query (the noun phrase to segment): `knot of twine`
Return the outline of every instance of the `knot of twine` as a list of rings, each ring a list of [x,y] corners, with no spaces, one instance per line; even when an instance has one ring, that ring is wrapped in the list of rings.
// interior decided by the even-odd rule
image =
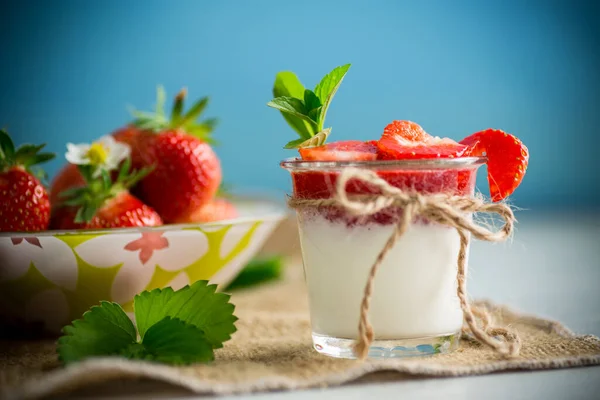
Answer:
[[[466,260],[470,234],[480,240],[492,242],[504,241],[511,235],[515,220],[513,212],[507,205],[499,203],[486,203],[482,199],[444,194],[430,194],[408,193],[390,185],[373,171],[355,168],[345,168],[338,178],[335,197],[327,199],[306,199],[292,198],[288,199],[288,205],[293,208],[332,206],[341,206],[349,213],[356,216],[369,216],[392,206],[402,208],[402,216],[394,231],[378,254],[370,269],[361,304],[358,330],[359,338],[354,347],[355,356],[363,361],[368,355],[369,348],[374,338],[374,332],[368,316],[375,278],[380,265],[397,240],[407,231],[412,221],[419,215],[427,220],[455,228],[460,238],[460,246],[457,262],[457,294],[467,327],[462,330],[471,333],[476,340],[505,356],[512,357],[518,355],[522,343],[517,333],[505,328],[491,326],[490,315],[486,310],[470,305],[467,297],[466,284]],[[473,222],[471,216],[473,212],[498,214],[504,221],[502,227],[494,231]],[[349,195],[345,189],[350,180],[358,180],[378,189],[381,194],[371,195]],[[481,326],[478,325],[476,318],[481,319]]]

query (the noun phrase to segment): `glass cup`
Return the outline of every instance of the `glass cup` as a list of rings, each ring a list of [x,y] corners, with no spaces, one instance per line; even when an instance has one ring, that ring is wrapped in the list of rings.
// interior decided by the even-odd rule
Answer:
[[[374,339],[368,351],[368,357],[405,357],[449,352],[458,347],[463,320],[463,315],[457,295],[457,261],[460,244],[459,235],[454,228],[416,217],[410,224],[408,230],[398,239],[382,261],[376,276],[368,315],[374,331]],[[308,290],[313,344],[318,352],[334,357],[356,358],[353,347],[357,340],[361,303],[370,268],[402,218],[402,209],[391,206],[371,215],[355,216],[339,206],[298,207],[297,214],[305,276]],[[462,196],[474,196],[476,170],[485,163],[485,158],[469,158],[389,161],[305,161],[298,159],[285,159],[280,165],[291,173],[295,199],[329,199],[335,196],[337,180],[344,169],[350,167],[371,170],[391,185],[405,191],[426,194],[443,193]],[[345,191],[352,195],[377,195],[379,191],[370,184],[357,180],[349,180]]]

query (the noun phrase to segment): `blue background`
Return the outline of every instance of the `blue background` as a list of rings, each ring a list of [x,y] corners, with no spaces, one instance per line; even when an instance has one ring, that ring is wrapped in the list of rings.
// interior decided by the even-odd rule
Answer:
[[[222,144],[217,150],[222,160],[226,182],[235,186],[286,190],[290,182],[286,172],[277,167],[281,159],[295,154],[281,147],[295,135],[276,111],[267,107],[275,72],[286,68],[296,71],[305,85],[312,88],[327,71],[343,63],[353,64],[330,109],[327,125],[333,126],[332,140],[377,138],[386,124],[394,119],[414,119],[432,134],[458,139],[486,127],[502,128],[522,138],[532,153],[527,176],[512,200],[518,206],[535,209],[551,207],[598,207],[600,203],[600,170],[597,159],[600,118],[600,59],[599,8],[593,2],[573,1],[414,1],[210,1],[71,1],[2,3],[0,14],[0,126],[8,127],[17,142],[47,142],[50,149],[61,153],[61,160],[48,165],[51,176],[61,166],[65,141],[87,142],[128,122],[127,104],[146,110],[154,105],[155,85],[162,82],[170,95],[186,85],[192,98],[210,94],[212,102],[204,115],[220,117],[221,122],[214,135]],[[484,174],[480,174],[482,191],[487,192]]]

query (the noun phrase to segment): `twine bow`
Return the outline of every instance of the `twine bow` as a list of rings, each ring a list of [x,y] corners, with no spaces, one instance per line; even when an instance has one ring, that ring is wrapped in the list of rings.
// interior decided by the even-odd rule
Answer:
[[[402,209],[402,217],[371,267],[361,303],[359,324],[358,328],[359,338],[354,347],[354,353],[360,359],[365,359],[368,355],[369,348],[374,338],[374,332],[368,316],[375,278],[380,264],[397,241],[408,229],[415,217],[420,216],[430,221],[455,228],[460,238],[460,247],[457,262],[457,294],[467,327],[475,339],[501,354],[509,357],[518,355],[521,344],[519,336],[507,328],[491,326],[489,315],[486,310],[470,305],[467,297],[466,284],[466,260],[470,234],[480,240],[492,242],[504,241],[511,235],[515,219],[513,212],[507,205],[499,203],[486,203],[482,199],[444,194],[430,194],[408,193],[390,185],[373,171],[355,168],[345,168],[338,178],[335,197],[328,199],[307,199],[291,198],[287,201],[290,207],[295,208],[330,206],[340,206],[354,216],[369,216],[392,206]],[[498,214],[504,221],[503,226],[495,232],[473,222],[471,216],[473,212]],[[380,194],[355,196],[347,194],[346,187],[350,180],[358,180],[378,189]],[[481,328],[477,323],[476,316],[481,320]]]

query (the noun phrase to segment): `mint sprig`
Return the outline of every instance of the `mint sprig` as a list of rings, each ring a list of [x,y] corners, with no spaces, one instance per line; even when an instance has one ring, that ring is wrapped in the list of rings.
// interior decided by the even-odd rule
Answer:
[[[280,111],[287,122],[301,138],[289,142],[285,145],[286,149],[323,145],[331,129],[331,128],[323,135],[324,125],[327,112],[333,98],[351,65],[347,64],[335,68],[318,83],[314,90],[306,89],[295,74],[289,71],[279,72],[276,77],[273,89],[274,98],[267,105]],[[309,140],[321,133],[320,139],[314,141]]]
[[[64,336],[59,339],[57,351],[61,361],[67,364],[98,356],[119,356],[131,359],[147,360],[171,364],[188,364],[196,362],[208,362],[214,359],[213,350],[221,347],[236,329],[234,324],[237,319],[233,314],[234,306],[229,301],[230,296],[222,293],[216,293],[216,285],[209,285],[207,281],[200,281],[176,291],[169,288],[143,292],[134,298],[134,309],[137,331],[129,317],[117,303],[103,302],[87,311],[82,317],[63,329]]]

